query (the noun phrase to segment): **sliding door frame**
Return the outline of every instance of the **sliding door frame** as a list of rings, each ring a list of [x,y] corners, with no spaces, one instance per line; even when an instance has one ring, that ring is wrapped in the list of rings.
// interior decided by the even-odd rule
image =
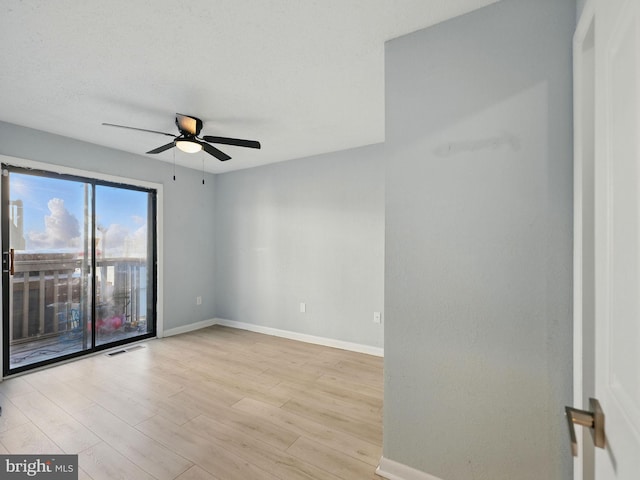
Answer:
[[[37,174],[41,172],[45,176],[48,172],[54,177],[59,174],[62,179],[85,182],[97,186],[103,185],[145,191],[153,191],[155,195],[150,221],[155,228],[155,244],[152,252],[153,258],[150,266],[153,270],[154,285],[153,292],[153,308],[155,315],[155,327],[152,332],[130,339],[102,345],[95,345],[95,338],[91,342],[91,348],[62,357],[62,361],[110,349],[128,343],[132,343],[154,337],[162,338],[164,329],[163,314],[163,236],[163,185],[156,183],[105,174],[8,156],[0,155],[0,163],[21,169],[33,170]],[[5,362],[5,356],[9,353],[4,351],[5,339],[5,312],[8,299],[2,298],[6,289],[4,283],[6,278],[3,273],[0,294],[3,306],[3,327],[0,331],[0,358]],[[0,235],[4,241],[8,232],[1,231]],[[95,268],[92,268],[92,281],[95,282]],[[0,182],[0,198],[5,195]],[[23,369],[14,369],[11,374],[20,373]],[[3,364],[3,377],[8,376]],[[92,338],[96,330],[92,328]],[[96,202],[93,196],[92,203]],[[94,258],[91,263],[96,263]]]

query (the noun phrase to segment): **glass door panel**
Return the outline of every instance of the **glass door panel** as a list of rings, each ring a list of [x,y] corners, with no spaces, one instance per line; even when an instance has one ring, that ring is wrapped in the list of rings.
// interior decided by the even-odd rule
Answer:
[[[153,332],[154,325],[152,268],[154,256],[152,239],[147,232],[152,231],[153,205],[150,192],[102,185],[96,185],[96,346],[146,335]]]
[[[84,182],[15,172],[6,170],[3,179],[3,253],[5,295],[4,310],[5,360],[4,365],[5,373],[20,371],[32,365],[72,355],[92,347],[90,330],[92,309],[91,249],[89,244],[93,228],[90,213],[92,187]]]

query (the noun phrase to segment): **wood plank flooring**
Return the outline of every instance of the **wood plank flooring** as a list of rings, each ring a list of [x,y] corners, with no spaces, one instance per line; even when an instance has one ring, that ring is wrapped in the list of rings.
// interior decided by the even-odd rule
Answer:
[[[0,453],[78,453],[81,479],[234,480],[358,480],[381,479],[374,472],[382,452],[382,417],[383,379],[381,358],[223,327],[216,326],[183,335],[145,342],[142,347],[115,356],[99,355],[0,382]]]

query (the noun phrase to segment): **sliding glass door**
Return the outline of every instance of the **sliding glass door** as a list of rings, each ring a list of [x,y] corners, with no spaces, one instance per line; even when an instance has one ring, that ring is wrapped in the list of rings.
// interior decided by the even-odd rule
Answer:
[[[3,165],[2,190],[3,314],[3,371],[5,375],[155,335],[155,191],[84,178],[29,170]]]
[[[95,190],[96,217],[96,345],[110,344],[126,338],[133,338],[153,331],[153,298],[153,282],[149,285],[153,255],[153,235],[149,236],[149,218],[154,208],[153,198],[147,191],[127,190],[114,186],[98,185]]]

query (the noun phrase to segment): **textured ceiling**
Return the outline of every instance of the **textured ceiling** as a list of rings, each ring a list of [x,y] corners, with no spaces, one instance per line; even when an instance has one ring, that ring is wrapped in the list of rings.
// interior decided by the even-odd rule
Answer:
[[[198,116],[205,122],[202,134],[261,140],[262,150],[219,146],[234,159],[223,163],[203,153],[189,155],[173,149],[152,157],[172,163],[174,152],[178,163],[200,170],[204,156],[206,170],[217,173],[375,143],[384,141],[384,41],[490,4],[496,0],[193,0],[186,2],[162,0],[1,0],[0,15],[0,120],[140,154],[167,142],[164,136],[101,126],[102,121],[174,133],[175,112]]]

